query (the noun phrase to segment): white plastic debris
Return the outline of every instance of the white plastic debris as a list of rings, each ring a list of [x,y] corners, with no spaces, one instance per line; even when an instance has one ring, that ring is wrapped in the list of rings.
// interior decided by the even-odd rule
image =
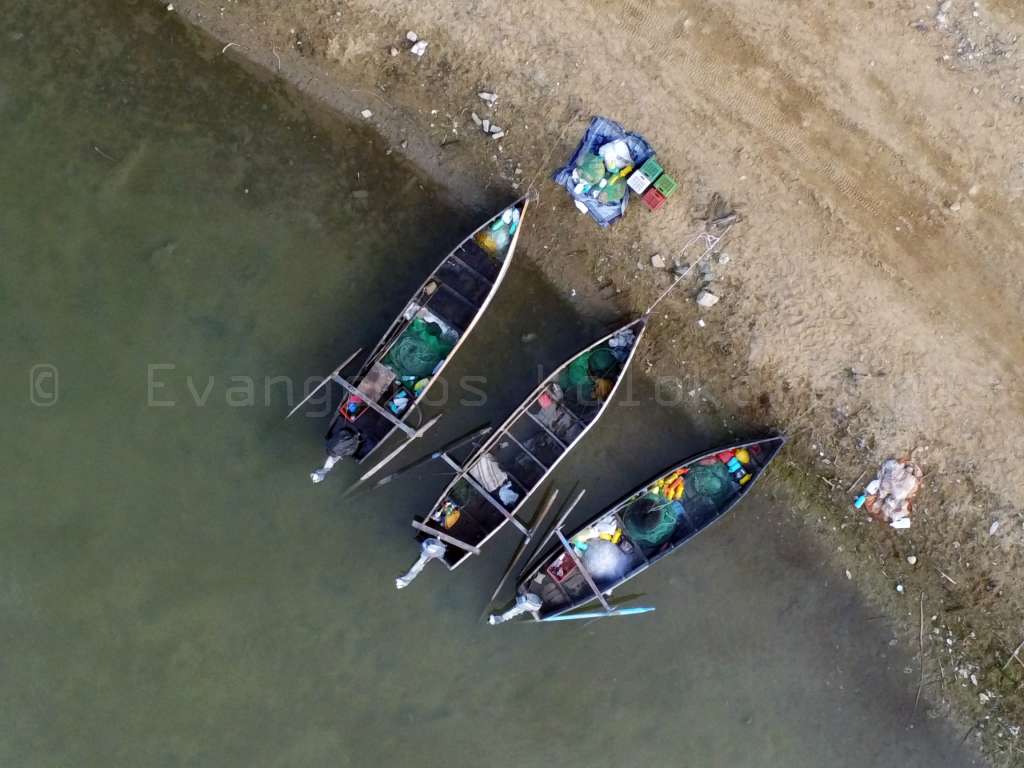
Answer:
[[[988,531],[990,536],[994,535],[998,530],[1000,526],[1000,521],[997,520],[992,522]]]
[[[373,117],[373,113],[371,110],[367,109],[363,109],[361,112],[361,116],[365,119],[369,119]]]
[[[916,565],[918,559],[916,556],[912,555],[907,557],[907,561],[909,565],[913,566]]]
[[[498,98],[497,94],[492,93],[488,92],[479,92],[478,95],[482,100],[493,106],[496,102]]]
[[[491,134],[492,139],[493,139],[497,140],[502,138],[506,135],[504,130],[500,130],[502,131],[495,132]]]
[[[490,132],[493,134],[498,133],[503,133],[504,129],[496,125],[492,124],[490,128]]]
[[[907,529],[911,527],[910,515],[912,499],[919,490],[923,473],[919,467],[911,462],[904,462],[894,459],[887,459],[881,466],[877,477],[869,483],[865,490],[864,508],[875,518],[888,523],[894,529]]]
[[[411,47],[410,52],[418,57],[422,57],[425,53],[427,49],[428,42],[424,40],[420,40]]]
[[[849,569],[845,570],[845,575],[848,580],[852,580],[852,574]]]
[[[491,124],[489,119],[484,118],[482,121],[482,128],[485,133],[489,133]]]
[[[406,35],[406,39],[411,43],[416,43],[419,39],[417,32],[409,30]]]
[[[607,143],[599,148],[598,153],[604,162],[607,169],[613,171],[632,165],[633,161],[627,142],[621,138]]]
[[[651,257],[651,264],[653,268],[660,269],[665,269],[666,265],[665,259],[659,254],[655,254],[655,255]]]
[[[510,483],[506,483],[500,487],[498,491],[499,498],[502,503],[509,507],[513,506],[519,498],[519,494],[513,489]]]
[[[471,112],[471,117],[475,125],[482,126],[482,119],[475,112]]]
[[[704,308],[709,308],[714,306],[720,301],[720,297],[719,297],[710,291],[706,290],[701,290],[696,299],[697,304]]]
[[[589,212],[585,204],[579,200],[574,201],[575,206],[580,212],[585,214]]]
[[[399,52],[398,48],[394,47],[391,47],[389,52],[392,57],[394,57],[398,56]]]
[[[167,3],[166,9],[168,12],[172,12],[175,10],[174,5],[169,3],[168,5]]]
[[[702,317],[697,322],[698,326],[702,328],[706,327],[706,324]]]
[[[896,587],[896,591],[901,594],[903,594],[905,590],[904,591],[904,586],[901,584],[897,584]]]

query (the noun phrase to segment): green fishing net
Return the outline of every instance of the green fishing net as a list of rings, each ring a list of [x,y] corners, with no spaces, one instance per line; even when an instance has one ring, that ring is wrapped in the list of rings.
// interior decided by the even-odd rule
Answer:
[[[684,497],[686,508],[698,526],[709,517],[713,516],[726,506],[736,492],[737,484],[729,474],[725,464],[715,461],[691,467],[685,478]]]
[[[590,382],[590,376],[589,361],[592,353],[588,352],[579,356],[568,365],[565,371],[561,374],[559,383],[564,390],[572,390]]]
[[[455,345],[443,337],[441,328],[435,323],[415,318],[395,343],[382,362],[389,367],[400,377],[422,378],[430,375],[439,362],[443,360]]]
[[[619,366],[619,362],[610,349],[603,347],[593,350],[590,354],[588,362],[588,367],[589,373],[596,377],[610,377],[616,372]]]
[[[659,546],[670,537],[683,510],[682,506],[677,502],[668,502],[662,497],[652,494],[647,494],[630,505],[623,515],[623,525],[628,536],[639,545],[648,548]]]

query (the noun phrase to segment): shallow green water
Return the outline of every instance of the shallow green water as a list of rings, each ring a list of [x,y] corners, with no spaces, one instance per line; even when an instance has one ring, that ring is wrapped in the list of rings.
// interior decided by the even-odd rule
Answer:
[[[487,627],[477,620],[516,540],[509,529],[498,548],[449,576],[437,567],[399,594],[392,581],[417,556],[408,519],[428,506],[445,481],[436,467],[343,505],[339,496],[356,473],[345,465],[315,488],[307,474],[321,460],[322,419],[282,419],[289,406],[281,376],[300,384],[374,341],[433,263],[481,214],[507,201],[487,200],[478,212],[454,212],[360,126],[313,123],[285,88],[261,82],[151,5],[102,1],[86,5],[5,2],[0,23],[0,313],[3,366],[0,532],[0,766],[718,765],[727,766],[925,766],[966,764],[955,737],[935,721],[912,717],[914,687],[901,670],[910,663],[800,534],[781,521],[768,480],[738,512],[679,555],[633,583],[660,610],[652,616],[587,625]],[[485,374],[489,403],[445,417],[434,443],[508,411],[534,385],[534,365],[555,363],[593,337],[613,318],[582,321],[528,268],[529,228],[516,266],[489,314],[450,370],[450,379]],[[575,476],[585,477],[589,495],[574,520],[591,515],[654,471],[723,437],[694,434],[682,412],[655,409],[648,384],[635,380],[632,406],[620,402],[557,475],[566,496]]]

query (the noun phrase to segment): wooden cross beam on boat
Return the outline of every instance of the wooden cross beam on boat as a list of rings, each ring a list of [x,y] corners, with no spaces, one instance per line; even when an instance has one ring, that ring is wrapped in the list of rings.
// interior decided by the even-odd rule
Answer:
[[[594,594],[604,608],[606,612],[611,613],[613,610],[602,593],[598,588],[591,575],[577,555],[574,548],[565,537],[560,529],[555,531],[556,535],[566,552],[572,560]]]
[[[334,373],[331,377],[333,381],[341,386],[348,392],[356,397],[360,398],[362,402],[402,431],[408,436],[412,437],[416,434],[416,430],[411,427],[402,419],[383,407],[372,398],[369,398],[354,385],[342,377],[338,373]]]

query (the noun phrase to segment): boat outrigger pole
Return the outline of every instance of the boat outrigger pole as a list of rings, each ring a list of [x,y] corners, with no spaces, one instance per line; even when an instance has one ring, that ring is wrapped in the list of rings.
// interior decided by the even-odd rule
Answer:
[[[565,537],[561,529],[556,529],[555,534],[574,563],[599,601],[607,613],[613,610],[602,593],[598,588],[591,575],[577,555],[574,548]]]
[[[572,614],[564,614],[553,616],[538,620],[541,622],[554,622],[605,618],[611,616],[625,616],[638,615],[653,612],[657,609],[652,606],[638,606],[615,609],[611,612],[590,611]]]
[[[375,474],[399,454],[413,441],[420,438],[440,419],[443,414],[437,414],[429,420],[417,430],[410,432],[402,421],[397,423],[409,434],[409,439],[402,443],[369,470],[360,477],[358,483],[361,483]]]
[[[443,453],[454,450],[464,445],[488,434],[493,431],[493,427],[487,425],[464,435],[430,454],[425,455],[413,462],[380,478],[365,490],[370,491],[385,485],[409,471],[440,457]],[[369,473],[365,474],[344,494],[343,499],[355,494],[362,484],[373,473],[380,467],[374,467]],[[403,443],[390,454],[380,465],[390,460],[402,450],[407,444]]]
[[[290,411],[286,418],[290,418],[293,414],[307,402],[322,388],[330,381],[362,351],[362,348],[358,349],[344,361],[318,385],[299,403]]]
[[[553,506],[559,494],[559,488],[553,487],[548,493],[530,529],[530,534],[523,538],[492,594],[489,601],[482,614],[481,620],[487,615],[493,602],[511,574],[515,566],[526,550]]]

